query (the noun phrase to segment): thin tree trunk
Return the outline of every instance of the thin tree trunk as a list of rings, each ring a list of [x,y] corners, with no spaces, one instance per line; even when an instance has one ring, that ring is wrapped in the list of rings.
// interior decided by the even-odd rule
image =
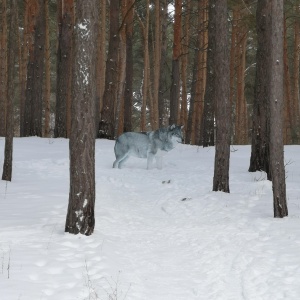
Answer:
[[[161,50],[161,32],[160,11],[160,0],[155,0],[155,38],[154,59],[154,63],[153,90],[153,122],[152,129],[154,130],[158,129],[159,125],[159,114],[158,110],[159,110],[158,102],[159,92],[160,72]]]
[[[29,58],[27,78],[26,101],[26,106],[27,110],[25,113],[25,136],[42,136],[42,120],[43,80],[45,48],[45,13],[44,0],[32,1],[30,8],[30,15],[33,20],[30,24],[31,28],[30,29],[33,36],[33,45],[30,49],[29,54]]]
[[[57,56],[57,70],[56,101],[56,105],[54,137],[68,137],[70,122],[70,118],[67,117],[70,112],[70,106],[71,76],[72,54],[72,41],[74,18],[74,0],[60,0],[59,3],[58,16],[59,32]]]
[[[133,33],[134,11],[134,0],[128,0],[128,8],[129,10],[127,14],[126,23],[126,80],[125,84],[124,103],[124,132],[132,131],[132,113],[133,81]]]
[[[48,5],[49,5],[48,1],[49,0],[45,1],[45,15],[46,27],[45,48],[45,117],[44,132],[44,136],[49,138],[50,134],[50,106],[51,84],[51,72],[50,68],[51,64],[50,50],[49,23],[49,10]]]
[[[191,6],[191,0],[187,0],[185,4],[184,19],[184,21],[182,25],[182,33],[183,35],[181,48],[182,46],[181,52],[182,50],[181,69],[182,91],[181,103],[180,118],[180,124],[185,126],[184,127],[184,131],[186,131],[187,127],[188,112],[187,107],[187,93],[188,95],[187,86],[187,72],[188,64],[189,44],[189,40],[190,42],[189,35],[190,26]],[[197,13],[200,14],[200,12]]]
[[[8,43],[8,53],[7,57],[8,61],[7,89],[7,99],[6,122],[6,134],[5,141],[4,160],[3,169],[2,180],[11,181],[12,177],[13,143],[14,128],[13,113],[13,103],[15,92],[14,78],[17,76],[15,66],[18,60],[16,53],[15,48],[18,43],[18,8],[16,2],[16,0],[12,0],[10,10],[9,32]]]
[[[209,1],[208,31],[208,48],[207,53],[206,84],[204,100],[203,117],[203,147],[214,146],[214,117],[215,105],[214,101],[215,97],[215,78],[214,61],[214,57],[216,45],[216,26],[215,5],[215,1]]]
[[[264,171],[267,173],[268,179],[271,179],[269,163],[269,135],[270,131],[269,124],[268,94],[267,87],[268,83],[269,71],[266,65],[270,51],[270,42],[269,44],[270,29],[268,13],[269,8],[268,5],[267,0],[259,0],[258,2],[256,14],[257,34],[258,43],[256,57],[256,70],[254,94],[254,98],[252,118],[252,133],[251,154],[249,172]]]
[[[167,66],[167,33],[168,11],[168,5],[167,0],[161,0],[161,9],[160,13],[161,25],[161,39],[160,70],[160,74],[158,102],[159,114],[159,127],[162,127],[166,125],[168,120],[165,97],[166,87],[166,78],[167,74],[166,70]]]
[[[182,4],[182,0],[175,0],[174,30],[173,51],[172,64],[172,68],[170,96],[170,113],[169,124],[178,124],[179,110],[180,85],[180,66],[179,61],[181,53],[181,20]]]
[[[2,0],[1,14],[2,16],[1,24],[0,47],[0,136],[6,136],[6,114],[7,98],[6,100],[7,94],[7,4],[6,0]]]
[[[283,131],[283,140],[284,144],[291,144],[292,142],[292,134],[294,130],[295,122],[293,116],[294,116],[292,112],[292,101],[291,96],[292,98],[291,84],[288,57],[287,34],[286,21],[284,17],[284,36],[283,34],[284,40],[283,42],[284,46],[283,52],[284,76],[284,101],[283,108],[284,106]]]
[[[298,14],[298,18],[295,18],[294,25],[294,51],[293,55],[294,59],[293,64],[294,67],[293,72],[293,81],[292,83],[293,87],[292,104],[292,108],[293,118],[295,122],[295,142],[299,144],[300,128],[300,118],[299,114],[300,96],[299,84],[300,62],[300,17],[299,19],[300,14],[300,10],[299,6],[295,8],[295,12]]]
[[[110,24],[109,45],[106,64],[105,81],[105,87],[103,97],[103,106],[101,111],[101,115],[99,125],[99,132],[98,137],[103,138],[114,139],[115,112],[115,108],[117,93],[118,71],[118,52],[120,40],[119,33],[119,0],[110,0]]]
[[[283,29],[283,1],[279,0],[267,0],[271,8],[269,11],[271,20],[270,24],[271,32],[270,40],[271,44],[269,58],[270,75],[269,86],[270,124],[270,165],[272,177],[274,216],[276,218],[282,218],[288,215],[288,211],[287,207],[286,198],[285,170],[284,165],[284,153],[282,131],[282,121],[283,117],[282,113],[283,109],[283,90],[284,86],[283,75]]]
[[[29,55],[28,57],[29,45],[30,38],[29,21],[30,18],[29,13],[29,1],[25,1],[24,6],[25,6],[24,19],[23,45],[22,47],[21,66],[20,71],[21,75],[20,88],[20,136],[23,137],[25,136],[25,110],[26,92],[27,78],[26,74],[28,61]]]
[[[230,138],[231,134],[230,130],[231,120],[231,111],[229,95],[230,93],[230,72],[229,61],[230,59],[229,54],[227,10],[227,0],[212,0],[212,5],[215,5],[216,29],[216,39],[214,67],[215,71],[215,78],[214,85],[215,89],[216,117],[216,143],[213,185],[213,191],[221,191],[229,193],[230,192],[229,185],[229,171],[230,149]]]

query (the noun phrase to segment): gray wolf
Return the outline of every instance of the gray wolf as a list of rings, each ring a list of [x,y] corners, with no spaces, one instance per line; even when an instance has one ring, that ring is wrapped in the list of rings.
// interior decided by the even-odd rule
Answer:
[[[183,134],[182,130],[183,126],[178,126],[174,124],[165,128],[161,128],[157,130],[153,131],[145,132],[126,132],[119,136],[116,140],[114,150],[116,158],[113,164],[113,168],[121,168],[126,160],[131,156],[135,156],[141,158],[147,158],[147,169],[150,169],[152,166],[153,158],[155,157],[157,164],[157,166],[160,170],[162,167],[162,153],[167,152],[173,149],[179,143],[183,143]]]

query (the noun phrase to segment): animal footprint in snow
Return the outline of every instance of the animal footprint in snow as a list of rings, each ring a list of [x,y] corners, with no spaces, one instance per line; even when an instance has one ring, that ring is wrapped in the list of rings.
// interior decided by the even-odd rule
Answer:
[[[162,184],[168,183],[167,184],[171,183],[171,180],[167,180],[169,181],[162,181]]]

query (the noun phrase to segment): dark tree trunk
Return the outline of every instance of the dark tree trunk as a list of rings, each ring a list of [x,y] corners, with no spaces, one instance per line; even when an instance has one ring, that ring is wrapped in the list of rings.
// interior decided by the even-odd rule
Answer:
[[[2,0],[0,4],[1,13],[1,17],[0,40],[0,136],[6,136],[6,116],[7,94],[7,0]]]
[[[213,0],[211,5],[215,5],[216,27],[216,44],[214,58],[215,82],[214,81],[215,92],[216,114],[216,146],[214,170],[213,191],[221,191],[229,193],[229,171],[230,149],[230,138],[231,134],[230,130],[231,122],[231,111],[229,95],[230,95],[230,70],[229,61],[230,59],[229,54],[227,10],[227,0]]]
[[[129,11],[127,14],[126,23],[126,79],[124,97],[124,132],[128,132],[132,131],[132,113],[133,81],[133,23],[134,9],[133,4],[135,3],[131,0],[127,2]]]
[[[13,143],[14,128],[13,115],[13,101],[15,92],[14,79],[17,75],[15,66],[18,60],[16,53],[15,48],[18,43],[18,14],[16,0],[12,0],[10,10],[9,32],[8,43],[8,59],[7,92],[7,98],[6,121],[6,136],[5,141],[4,160],[3,169],[2,180],[11,181],[12,177],[12,165]]]
[[[103,98],[103,105],[99,125],[99,130],[98,137],[103,138],[114,139],[114,126],[115,121],[114,112],[117,94],[118,72],[118,62],[119,34],[119,0],[110,0],[110,24],[109,47],[107,57],[106,67],[105,82],[105,86]]]
[[[25,127],[24,125],[25,136],[42,136],[42,119],[43,87],[44,59],[45,37],[45,4],[44,0],[37,0],[37,2],[32,4],[32,8],[36,3],[36,14],[31,15],[30,17],[36,19],[32,28],[34,34],[33,47],[29,53],[29,60],[27,70],[27,78],[25,118]]]
[[[70,85],[71,81],[70,79],[71,75],[72,53],[72,39],[74,18],[73,17],[74,12],[73,8],[74,4],[74,0],[60,0],[58,3],[59,7],[58,12],[58,24],[59,28],[58,37],[57,64],[56,96],[55,122],[54,137],[68,137],[67,126],[67,116],[69,92],[71,88]]]
[[[169,124],[177,124],[179,115],[179,107],[180,85],[180,70],[179,65],[180,65],[179,61],[181,49],[181,17],[182,5],[181,0],[175,0],[175,6],[174,29],[174,33],[173,52],[172,67],[172,71],[171,80],[172,78],[170,93],[170,113]]]
[[[270,36],[270,28],[268,15],[267,13],[270,8],[268,5],[267,0],[259,0],[257,6],[256,16],[257,28],[257,37],[258,43],[256,57],[256,73],[254,94],[254,98],[252,119],[252,137],[251,154],[249,172],[264,171],[268,174],[268,179],[271,179],[269,164],[269,135],[270,127],[269,129],[268,98],[268,92],[267,88],[268,84],[268,69],[266,66],[270,52],[269,48],[270,44],[268,41]]]
[[[214,106],[215,92],[214,88],[215,84],[214,56],[216,51],[216,7],[216,1],[209,1],[208,31],[208,39],[207,62],[207,66],[206,85],[204,98],[203,119],[203,147],[214,146]]]
[[[72,116],[70,142],[70,189],[68,210],[66,220],[65,231],[74,234],[80,233],[86,235],[92,235],[95,223],[94,213],[95,197],[95,129],[96,75],[96,54],[97,20],[96,0],[76,0],[76,20],[74,30],[74,57],[73,68],[72,97]]]
[[[161,27],[162,31],[161,36],[162,34],[161,47],[161,52],[160,71],[160,75],[158,100],[159,118],[159,127],[163,127],[167,124],[166,110],[165,95],[167,83],[166,75],[167,59],[167,40],[166,36],[167,32],[168,12],[168,8],[167,10],[168,5],[166,0],[160,0],[162,1],[161,6],[162,7],[161,12]]]
[[[271,8],[268,12],[270,15],[271,20],[270,25],[271,30],[270,41],[269,66],[270,70],[269,85],[269,96],[270,118],[270,166],[272,177],[273,198],[274,210],[274,217],[282,218],[288,215],[288,211],[287,207],[286,198],[285,170],[284,163],[284,153],[282,127],[283,121],[283,100],[284,96],[283,65],[283,0],[267,0]]]

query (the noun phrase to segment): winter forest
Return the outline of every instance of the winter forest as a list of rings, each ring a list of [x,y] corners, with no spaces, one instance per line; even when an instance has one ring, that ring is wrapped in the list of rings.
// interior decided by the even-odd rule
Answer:
[[[3,170],[3,180],[11,180],[12,149],[13,137],[49,137],[70,139],[70,196],[66,232],[92,234],[94,223],[93,208],[95,200],[95,138],[113,140],[123,132],[153,130],[173,124],[184,124],[185,144],[216,147],[213,191],[229,192],[229,161],[231,144],[243,145],[251,144],[250,172],[265,171],[272,182],[274,194],[274,217],[287,217],[283,147],[288,144],[298,144],[300,140],[300,130],[299,89],[300,9],[298,1],[261,0],[257,1],[193,0],[148,0],[138,1],[130,0],[92,1],[60,0],[56,1],[46,0],[9,1],[1,0],[0,113],[0,135],[5,137],[5,160]],[[82,215],[78,216],[78,210],[81,206]]]

